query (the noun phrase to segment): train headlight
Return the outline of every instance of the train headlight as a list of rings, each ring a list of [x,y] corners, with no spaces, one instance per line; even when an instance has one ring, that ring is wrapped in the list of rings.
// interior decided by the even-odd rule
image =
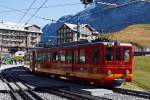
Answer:
[[[129,70],[126,70],[125,73],[127,76],[129,74]]]
[[[112,74],[112,71],[110,70],[109,69],[107,73],[108,75]]]

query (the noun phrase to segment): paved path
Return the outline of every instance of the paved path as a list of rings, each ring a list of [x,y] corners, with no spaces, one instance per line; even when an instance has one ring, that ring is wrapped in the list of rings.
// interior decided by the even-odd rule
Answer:
[[[16,64],[11,64],[13,65],[1,65],[0,70],[8,69],[11,68],[20,66],[24,66],[20,64],[14,65]]]

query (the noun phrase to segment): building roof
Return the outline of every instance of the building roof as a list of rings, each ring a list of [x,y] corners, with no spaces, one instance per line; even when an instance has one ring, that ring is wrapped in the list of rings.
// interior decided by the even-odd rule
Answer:
[[[83,28],[88,28],[96,34],[98,34],[98,32],[93,28],[89,25],[87,24],[80,24],[79,26],[81,31]],[[77,24],[65,23],[64,24],[74,31],[77,31]]]
[[[36,25],[29,25],[24,27],[32,27],[33,26],[39,29],[40,29],[40,27]]]
[[[31,32],[42,33],[40,29],[40,31],[34,31],[28,30],[24,27],[36,26],[34,25],[24,25],[16,23],[11,22],[7,22],[1,21],[0,24],[0,29],[12,30],[19,31]],[[36,27],[38,27],[37,24]]]
[[[77,31],[77,25],[75,24],[67,23],[63,23],[71,29],[75,31]]]

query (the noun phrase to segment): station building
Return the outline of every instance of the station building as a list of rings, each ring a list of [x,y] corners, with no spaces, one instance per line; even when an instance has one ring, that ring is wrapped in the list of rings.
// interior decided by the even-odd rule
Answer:
[[[41,31],[40,27],[36,25],[19,25],[15,23],[7,22],[0,22],[0,50],[1,54],[6,54],[12,52],[14,52],[18,50],[22,50],[22,51],[27,49],[34,48],[40,41],[40,37],[42,32]]]

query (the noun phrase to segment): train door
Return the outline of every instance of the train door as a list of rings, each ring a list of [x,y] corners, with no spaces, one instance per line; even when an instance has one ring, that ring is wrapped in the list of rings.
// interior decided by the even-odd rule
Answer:
[[[35,70],[35,51],[31,51],[30,55],[29,53],[30,57],[30,69],[33,73]]]
[[[73,68],[72,67],[73,74],[74,72],[76,76],[79,77],[86,77],[85,74],[87,74],[88,70],[88,66],[85,65],[87,65],[86,61],[87,63],[86,59],[87,61],[86,54],[86,48],[76,48],[75,50],[74,48],[73,57],[73,66],[72,64]]]
[[[114,67],[115,73],[125,74],[125,70],[130,70],[130,68],[129,68],[131,64],[131,48],[127,47],[122,47],[116,46],[114,52],[115,50],[114,57],[115,57],[114,64],[115,66]]]
[[[58,53],[58,63],[57,64],[58,68],[62,73],[63,75],[65,71],[65,49],[60,49]]]
[[[40,50],[41,51],[36,51],[35,54],[35,62],[36,68],[40,69],[41,67],[42,69],[45,64],[44,62],[45,60],[45,53],[44,52]]]
[[[64,67],[64,70],[66,74],[66,76],[68,76],[72,73],[73,69],[72,65],[73,67],[73,50],[71,49],[67,49],[66,52],[66,63]]]
[[[79,66],[79,50],[77,48],[73,50],[73,61],[72,65],[73,63],[72,67],[72,71],[73,73],[77,71],[77,69]]]
[[[76,66],[77,70],[76,69],[77,72],[78,74],[79,72],[80,78],[82,74],[83,77],[87,77],[88,72],[88,68],[87,55],[87,49],[85,46],[84,48],[80,48],[79,51],[79,56],[78,54],[79,58],[79,63],[77,67]]]
[[[132,48],[130,47],[123,47],[123,61],[124,71],[123,72],[127,75],[128,74],[132,74]]]
[[[31,68],[32,63],[31,65],[32,61],[32,52],[27,52],[25,55],[25,62],[24,60],[25,67],[30,68]]]
[[[122,53],[122,47],[118,46],[114,46],[114,63],[113,72],[117,74],[123,74],[122,71],[123,66]],[[117,77],[116,75],[115,77]],[[114,73],[114,75],[115,75],[115,74]]]
[[[114,61],[114,48],[111,46],[104,46],[104,56],[105,54],[104,59],[104,63],[105,67],[113,67]]]
[[[37,49],[35,52],[35,68],[39,68],[40,67],[39,62],[39,57],[38,59],[39,56],[38,55],[39,51]]]
[[[88,63],[90,64],[89,69],[89,73],[93,73],[91,74],[95,73],[93,74],[99,73],[103,70],[101,70],[102,58],[101,60],[102,54],[101,56],[102,50],[100,45],[93,45],[88,48],[89,49],[87,57],[88,59]]]

